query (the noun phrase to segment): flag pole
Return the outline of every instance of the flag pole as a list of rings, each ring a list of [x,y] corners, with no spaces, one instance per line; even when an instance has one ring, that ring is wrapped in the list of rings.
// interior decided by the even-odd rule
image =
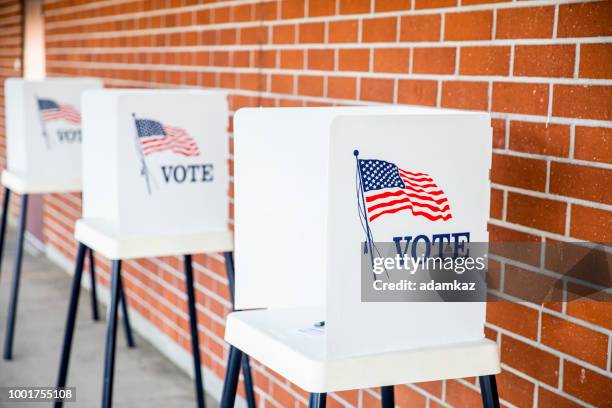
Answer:
[[[44,138],[47,149],[50,149],[50,142],[43,117],[42,117],[40,105],[40,100],[36,94],[35,93],[35,97],[37,102],[38,113],[39,119],[41,125],[43,138]]]
[[[145,177],[147,188],[148,193],[151,194],[151,189],[149,175],[149,171],[145,159],[141,144],[139,139],[140,139],[138,130],[138,126],[137,126],[135,113],[132,113],[132,117],[133,117],[136,129],[136,138],[135,140],[136,144],[136,148],[140,158],[142,166],[141,170],[141,174]]]
[[[366,204],[364,195],[363,186],[363,180],[361,170],[359,166],[359,151],[355,149],[353,153],[356,159],[357,172],[359,179],[359,194],[358,201],[360,198],[363,209],[363,216],[365,224],[366,234],[366,245],[364,248],[364,253],[367,253],[369,250],[371,262],[372,267],[374,266],[373,239],[369,223]]]

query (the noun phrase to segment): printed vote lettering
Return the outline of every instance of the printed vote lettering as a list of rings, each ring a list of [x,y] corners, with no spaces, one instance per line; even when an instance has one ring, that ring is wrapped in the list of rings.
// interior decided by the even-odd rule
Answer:
[[[81,135],[81,129],[58,129],[57,132],[58,141],[62,143],[81,143],[82,138]]]
[[[188,183],[209,182],[213,181],[213,164],[193,164],[191,165],[162,165],[161,167],[165,182],[168,183]]]

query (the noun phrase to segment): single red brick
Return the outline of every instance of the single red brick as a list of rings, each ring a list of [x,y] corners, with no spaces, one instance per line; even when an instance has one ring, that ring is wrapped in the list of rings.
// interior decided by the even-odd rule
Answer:
[[[445,15],[445,30],[444,39],[448,41],[483,40],[490,40],[492,32],[493,11],[477,11],[454,13],[449,13]]]
[[[308,17],[326,16],[335,14],[335,2],[327,0],[309,0],[308,5]]]
[[[550,193],[608,204],[612,204],[612,189],[608,187],[612,185],[612,170],[603,168],[598,168],[567,163],[551,162],[550,178]]]
[[[584,296],[567,302],[566,313],[570,316],[583,320],[607,329],[612,331],[612,319],[609,318],[612,314],[612,303],[608,299],[600,300],[592,294],[592,289],[582,290],[577,285],[573,285],[569,288],[573,293],[580,294],[584,294]]]
[[[566,125],[511,121],[510,128],[509,148],[512,150],[535,154],[563,157],[568,157],[570,145],[570,128]]]
[[[589,78],[608,79],[612,78],[612,64],[609,63],[612,61],[612,44],[607,43],[605,44],[581,44],[580,49],[580,60],[579,75],[583,78]]]
[[[374,9],[375,12],[400,11],[409,10],[411,7],[411,0],[374,0],[375,4]]]
[[[446,403],[453,407],[462,407],[466,408],[471,407],[478,407],[482,405],[482,400],[480,394],[476,391],[457,381],[453,380],[448,380],[446,383]]]
[[[277,25],[273,27],[273,44],[290,44],[295,43],[295,25]]]
[[[299,25],[298,30],[298,38],[300,43],[321,43],[324,41],[325,31],[325,27],[324,23],[305,23]]]
[[[552,200],[534,197],[517,193],[509,192],[507,206],[507,220],[512,223],[523,225],[537,229],[548,231],[562,235],[565,231],[566,208],[567,204],[559,201]]]
[[[561,396],[550,391],[543,387],[540,387],[538,391],[538,408],[562,407],[565,408],[579,408],[583,406],[578,404],[577,404]]]
[[[331,43],[353,42],[357,42],[358,38],[358,32],[359,22],[356,20],[342,20],[340,21],[330,22],[329,25],[328,41]]]
[[[496,112],[513,113],[521,113],[535,115],[546,115],[548,108],[548,95],[549,89],[548,85],[543,84],[523,83],[493,83],[492,110]]]
[[[571,208],[571,217],[570,234],[572,237],[588,241],[605,243],[612,242],[612,212],[603,209],[599,209],[573,204]]]
[[[437,88],[438,84],[437,81],[425,80],[406,80],[400,79],[398,82],[398,103],[403,104],[419,105],[432,106],[436,106],[437,94]]]
[[[515,46],[514,69],[514,76],[520,76],[562,77],[572,77],[574,73],[575,45],[528,45],[524,46]]]
[[[610,86],[566,85],[559,84],[554,86],[553,97],[553,115],[563,117],[581,118],[586,119],[612,120],[612,89]]]
[[[501,350],[501,358],[502,362],[526,374],[547,384],[554,386],[558,385],[559,367],[559,358],[554,355],[542,350],[505,335],[502,335]]]
[[[374,72],[404,73],[408,73],[409,63],[409,57],[410,53],[409,49],[397,48],[377,48],[373,50],[373,68]]]
[[[286,69],[303,69],[304,65],[304,50],[280,50],[280,67]]]
[[[486,75],[507,76],[509,73],[510,51],[510,47],[502,46],[497,46],[493,47],[462,47],[460,50],[460,66],[459,70],[461,75]]]
[[[254,54],[254,66],[264,68],[276,68],[276,50],[260,50]]]
[[[491,124],[493,132],[493,148],[499,148],[503,149],[506,145],[506,120],[502,119],[492,119]]]
[[[424,408],[426,407],[426,398],[421,394],[405,385],[399,385],[394,388],[395,403],[400,407],[405,406],[405,407]]]
[[[457,5],[457,0],[415,0],[415,9],[426,9],[435,8],[452,7]]]
[[[602,2],[582,3],[559,5],[559,12],[557,34],[560,37],[584,37],[607,36],[612,35],[612,26],[609,21],[612,21],[612,2],[608,1]]]
[[[370,6],[371,0],[339,0],[339,14],[355,14],[370,13]]]
[[[491,180],[495,183],[538,191],[544,191],[546,183],[546,162],[542,160],[505,155],[497,154],[493,154],[491,173]]]
[[[587,127],[577,126],[575,129],[575,135],[574,158],[584,160],[607,163],[612,163],[612,129],[599,127]]]
[[[293,89],[294,79],[293,75],[272,75],[271,84],[271,88],[272,92],[276,93],[280,93],[293,94]]]
[[[499,300],[488,302],[486,318],[487,322],[502,328],[532,339],[537,339],[538,327],[538,312],[531,308],[524,306],[519,303]]]
[[[281,13],[282,19],[303,18],[305,9],[304,4],[304,0],[285,0],[280,2],[281,8]]]
[[[511,403],[515,406],[520,407],[531,408],[533,405],[534,392],[535,384],[524,379],[504,369],[502,372],[496,375],[496,380],[499,392],[499,397]]]
[[[502,220],[503,215],[503,211],[504,201],[503,197],[504,195],[503,190],[493,189],[492,187],[491,192],[490,217],[498,219]]]
[[[441,23],[441,19],[440,15],[413,15],[411,16],[402,16],[400,19],[400,41],[414,42],[423,41],[440,41]]]
[[[603,407],[612,405],[612,395],[610,391],[612,388],[612,376],[604,376],[589,369],[565,360],[564,363],[563,386],[563,391],[595,406]]]
[[[232,7],[232,22],[243,22],[247,21],[252,20],[254,11],[253,8],[253,4],[247,4],[243,5],[239,5]]]
[[[362,42],[392,42],[396,41],[397,31],[397,17],[387,17],[385,18],[380,18],[366,19],[362,20]]]
[[[444,48],[415,48],[413,51],[413,73],[434,74],[453,74],[455,70],[456,48]]]
[[[268,33],[268,27],[257,26],[255,27],[246,27],[240,29],[240,44],[258,44],[267,43]]]
[[[458,81],[444,81],[442,84],[442,98],[441,107],[451,108],[477,110],[487,110],[488,104],[488,83],[484,82]]]
[[[308,50],[307,53],[308,69],[315,70],[334,70],[334,50],[328,49],[314,49],[312,50]]]
[[[605,369],[607,363],[608,341],[608,336],[601,333],[545,313],[542,316],[541,342],[555,349],[573,356],[599,367]]]
[[[344,71],[369,71],[369,59],[370,49],[340,49],[338,58],[339,60],[339,70]]]
[[[331,98],[344,99],[356,99],[356,78],[352,77],[341,77],[331,76],[328,77],[327,96]]]
[[[553,33],[554,7],[548,5],[547,7],[517,8],[497,9],[496,32],[496,39],[521,38],[551,38]]]
[[[361,78],[360,87],[360,100],[364,100],[380,102],[393,102],[394,80],[392,79],[364,78]]]

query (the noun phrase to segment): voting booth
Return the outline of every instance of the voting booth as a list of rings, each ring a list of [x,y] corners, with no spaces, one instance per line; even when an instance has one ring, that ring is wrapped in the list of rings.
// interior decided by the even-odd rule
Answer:
[[[102,82],[96,79],[80,78],[53,78],[42,80],[30,80],[22,78],[10,78],[5,81],[5,102],[7,167],[2,172],[1,180],[4,190],[0,228],[0,264],[1,264],[10,197],[11,193],[20,193],[20,212],[17,230],[17,243],[16,247],[3,357],[8,360],[12,358],[12,354],[17,316],[17,308],[23,249],[29,194],[36,194],[81,191],[81,94],[87,89],[102,88]],[[98,320],[95,298],[95,290],[92,290],[92,304],[94,311],[94,320]],[[92,289],[95,288],[93,277],[92,272]],[[89,256],[91,261],[93,266],[93,256]]]
[[[118,237],[165,236],[228,231],[228,165],[229,155],[227,126],[228,110],[226,96],[223,92],[198,90],[133,90],[113,89],[87,91],[83,97],[84,112],[83,129],[86,136],[83,143],[83,219],[102,221],[111,226]]]
[[[168,256],[182,256],[190,328],[196,402],[198,408],[205,405],[201,366],[192,259],[193,253],[224,252],[229,284],[233,287],[233,239],[229,224],[228,172],[229,148],[227,131],[229,115],[226,92],[191,90],[135,90],[113,89],[86,91],[83,98],[83,217],[76,222],[75,237],[79,244],[72,289],[71,299],[78,298],[84,253],[89,248],[111,260],[110,299],[108,311],[102,403],[104,408],[112,406],[118,309],[122,293],[122,261],[128,259]],[[78,302],[72,300],[69,306],[57,386],[66,386],[72,339]],[[251,378],[248,360],[243,361],[245,378]],[[246,392],[254,402],[252,381]],[[127,315],[123,307],[124,322]]]
[[[483,113],[404,107],[341,107],[337,108],[291,108],[241,109],[235,116],[235,205],[236,309],[260,309],[229,314],[225,340],[308,391],[319,393],[355,388],[487,374],[499,371],[496,343],[484,339],[485,302],[366,302],[362,297],[362,257],[365,246],[379,242],[408,241],[415,237],[447,236],[451,240],[487,242],[490,196],[491,137],[490,116]],[[428,349],[437,350],[434,354],[418,354]],[[456,363],[447,365],[443,359],[451,359]],[[428,369],[422,365],[431,359]],[[456,353],[456,346],[466,347]]]
[[[38,185],[40,190],[47,190],[55,192],[80,190],[81,172],[81,97],[84,90],[102,88],[102,82],[96,79],[80,78],[53,78],[42,80],[29,80],[21,78],[10,78],[5,81],[7,164],[8,174],[2,177],[19,178]]]

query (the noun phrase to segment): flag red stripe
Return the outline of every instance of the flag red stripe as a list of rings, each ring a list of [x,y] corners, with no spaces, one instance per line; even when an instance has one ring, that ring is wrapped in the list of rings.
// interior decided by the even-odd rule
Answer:
[[[435,198],[421,195],[412,193],[407,193],[403,190],[399,190],[394,192],[387,192],[366,197],[366,202],[369,202],[388,197],[393,196],[405,195],[409,197],[416,198],[423,200],[432,201],[437,204],[441,204],[448,201],[444,196],[444,198],[436,199]]]
[[[414,202],[409,199],[411,198],[403,198],[399,199],[380,203],[370,206],[368,209],[369,212],[374,211],[381,208],[387,207],[406,202],[413,204],[415,206],[423,207],[435,212],[445,212],[450,209],[448,204],[443,207],[439,206],[436,206],[424,203]]]
[[[431,221],[435,221],[441,219],[445,221],[453,217],[451,214],[441,215],[437,215],[433,216],[428,213],[414,210],[411,204],[408,205],[387,210],[381,212],[377,214],[373,215],[369,218],[369,221],[372,221],[384,214],[395,213],[403,210],[410,209],[413,215],[418,216],[423,216]]]

